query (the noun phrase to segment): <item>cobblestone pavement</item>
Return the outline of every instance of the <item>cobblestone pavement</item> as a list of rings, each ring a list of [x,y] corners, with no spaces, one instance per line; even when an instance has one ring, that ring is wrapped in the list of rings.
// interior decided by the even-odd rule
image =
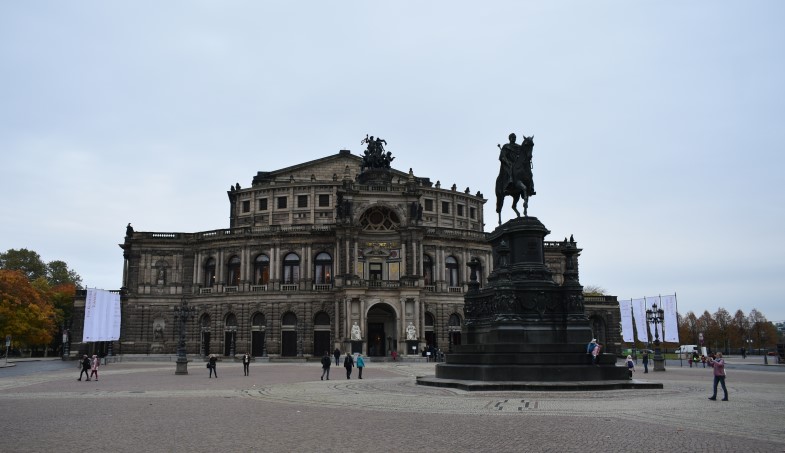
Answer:
[[[663,390],[620,390],[589,392],[475,392],[415,385],[415,376],[434,374],[433,364],[369,363],[362,379],[346,380],[343,368],[332,368],[330,381],[320,381],[320,364],[252,364],[250,377],[244,377],[241,364],[219,363],[219,379],[208,379],[204,363],[190,363],[188,376],[174,376],[174,364],[126,362],[101,367],[100,381],[77,381],[78,371],[50,371],[24,376],[6,376],[0,372],[0,452],[74,450],[150,451],[395,451],[604,452],[608,451],[697,452],[706,451],[785,452],[785,426],[781,421],[785,402],[785,373],[731,370],[728,377],[730,402],[709,401],[712,380],[711,369],[669,368],[667,372],[636,375],[665,384]]]

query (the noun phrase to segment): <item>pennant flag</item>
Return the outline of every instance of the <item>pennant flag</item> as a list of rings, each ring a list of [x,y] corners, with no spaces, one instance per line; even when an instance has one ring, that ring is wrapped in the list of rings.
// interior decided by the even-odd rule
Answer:
[[[634,342],[634,336],[632,314],[632,301],[623,300],[619,302],[620,304],[622,331],[623,342]]]
[[[120,303],[120,295],[106,290],[92,289],[88,288],[85,306],[83,337],[83,342],[111,341],[119,339],[120,333],[121,314]]]
[[[665,330],[664,341],[668,342],[679,343],[678,321],[677,316],[677,305],[676,294],[663,296],[661,298],[662,307],[664,311],[664,322]]]

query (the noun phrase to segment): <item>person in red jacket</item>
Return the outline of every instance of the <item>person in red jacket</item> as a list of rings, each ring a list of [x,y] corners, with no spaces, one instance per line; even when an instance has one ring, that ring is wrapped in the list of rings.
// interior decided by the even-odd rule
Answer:
[[[713,387],[713,395],[707,399],[712,400],[716,400],[718,383],[721,384],[724,394],[722,401],[728,401],[728,394],[725,382],[725,363],[722,357],[722,353],[718,352],[714,359],[709,359],[708,363],[713,369],[714,378]]]

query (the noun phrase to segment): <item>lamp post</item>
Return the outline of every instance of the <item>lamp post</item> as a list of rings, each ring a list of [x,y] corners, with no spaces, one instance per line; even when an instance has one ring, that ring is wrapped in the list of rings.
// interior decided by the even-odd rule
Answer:
[[[179,333],[179,339],[177,349],[176,369],[175,374],[178,375],[188,375],[187,366],[188,361],[186,354],[186,330],[185,328],[187,320],[194,317],[195,313],[195,309],[188,306],[187,299],[183,298],[180,305],[173,308],[175,321],[178,323]]]
[[[654,327],[654,344],[655,348],[654,361],[654,371],[665,371],[665,361],[662,355],[660,345],[659,331],[658,326],[663,323],[664,315],[664,310],[658,307],[655,302],[650,309],[646,311],[646,318],[648,323]]]

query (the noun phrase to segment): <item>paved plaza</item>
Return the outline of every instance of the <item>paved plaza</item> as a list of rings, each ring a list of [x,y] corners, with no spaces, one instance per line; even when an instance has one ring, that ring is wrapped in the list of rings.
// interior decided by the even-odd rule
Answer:
[[[712,369],[669,366],[665,373],[636,373],[636,378],[663,382],[663,390],[618,390],[595,392],[475,392],[415,385],[415,376],[434,375],[434,364],[422,363],[369,362],[362,379],[346,380],[344,368],[332,366],[330,381],[320,381],[321,367],[318,363],[252,363],[249,377],[244,377],[241,363],[218,363],[218,378],[209,379],[204,362],[191,362],[188,375],[176,376],[174,362],[121,362],[100,367],[100,381],[79,381],[76,362],[62,362],[62,367],[25,373],[9,368],[0,368],[0,452],[110,451],[127,452],[227,451],[302,452],[367,452],[372,451],[421,452],[472,451],[507,452],[720,452],[785,452],[785,372],[775,366],[734,368],[730,359],[728,371],[730,402],[708,401],[711,389]]]

